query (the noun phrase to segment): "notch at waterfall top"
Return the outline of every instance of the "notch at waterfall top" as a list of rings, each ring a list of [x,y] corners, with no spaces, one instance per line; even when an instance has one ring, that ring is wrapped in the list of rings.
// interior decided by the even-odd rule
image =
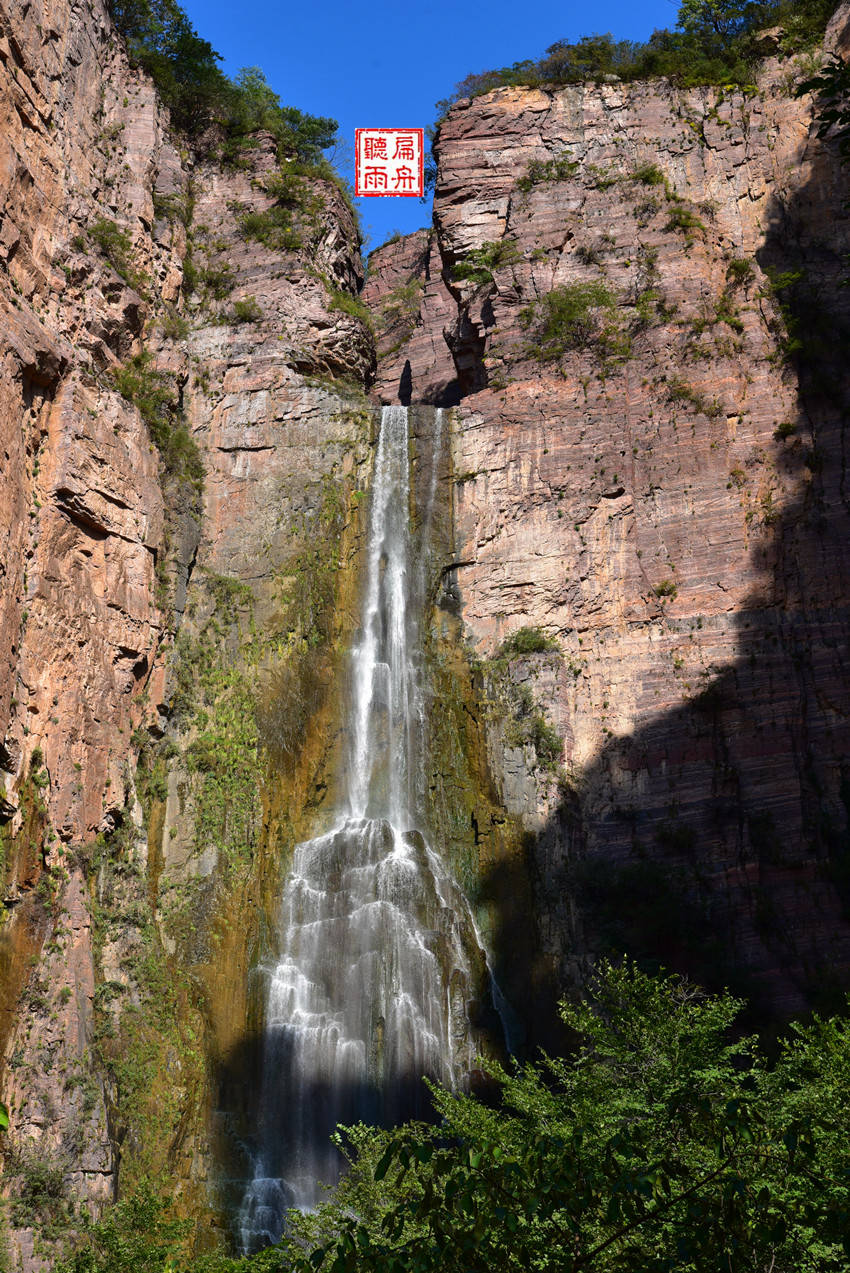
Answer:
[[[424,134],[422,128],[357,128],[355,132],[355,195],[359,197],[424,197]]]

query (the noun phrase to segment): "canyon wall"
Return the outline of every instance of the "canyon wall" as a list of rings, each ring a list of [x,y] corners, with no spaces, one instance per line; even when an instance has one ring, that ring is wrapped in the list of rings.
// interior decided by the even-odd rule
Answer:
[[[665,83],[501,90],[454,106],[440,127],[434,226],[373,253],[363,295],[375,315],[377,349],[356,297],[363,280],[354,215],[336,182],[312,173],[287,184],[270,136],[258,134],[225,164],[212,139],[201,159],[174,135],[149,79],[130,65],[100,1],[43,0],[0,10],[0,456],[0,838],[4,882],[0,941],[0,1093],[13,1122],[1,1149],[11,1267],[49,1268],[81,1202],[96,1209],[149,1179],[196,1219],[199,1248],[222,1244],[234,1201],[220,1180],[246,1172],[240,1145],[258,1086],[261,958],[275,953],[275,903],[293,844],[326,824],[340,779],[342,655],[356,626],[362,513],[379,401],[423,404],[411,410],[413,526],[429,532],[424,801],[433,840],[468,893],[515,1013],[512,1043],[552,1041],[553,1004],[601,952],[622,951],[746,990],[763,1019],[834,1004],[850,973],[845,424],[848,386],[840,349],[848,327],[846,178],[832,143],[815,139],[811,100],[792,96],[804,64],[770,57],[754,92],[675,89]],[[827,36],[832,48],[847,40],[844,5]]]
[[[848,722],[845,656],[848,627],[848,513],[845,466],[848,378],[842,347],[848,331],[846,174],[833,143],[816,138],[812,100],[792,94],[810,62],[768,57],[753,91],[675,88],[663,82],[501,89],[455,104],[439,126],[434,228],[373,252],[365,294],[376,313],[380,359],[376,388],[384,400],[461,401],[453,413],[454,558],[444,577],[455,598],[497,802],[472,811],[480,866],[479,901],[504,986],[525,1010],[531,1037],[547,1037],[542,1018],[551,994],[581,980],[590,958],[611,949],[686,970],[712,986],[730,982],[750,996],[761,1019],[839,1004],[850,973]],[[827,48],[847,47],[850,12],[842,5],[827,32]],[[528,931],[529,889],[536,927]]]
[[[3,1154],[10,1267],[48,1268],[81,1202],[95,1208],[149,1178],[202,1220],[201,1245],[221,1241],[220,1201],[210,1169],[213,1142],[228,1143],[232,1088],[244,1085],[256,995],[250,969],[266,946],[285,853],[328,790],[322,767],[335,730],[335,680],[340,651],[353,625],[359,504],[370,461],[374,414],[363,393],[375,363],[371,333],[349,304],[363,279],[352,209],[334,181],[306,174],[288,194],[293,228],[285,247],[262,233],[281,178],[271,137],[255,136],[230,166],[192,155],[172,132],[149,78],[130,66],[103,4],[47,0],[0,10],[0,345],[4,364],[0,392],[0,737],[3,903],[0,943],[2,1098],[12,1114]],[[253,214],[261,229],[252,239],[244,227]]]

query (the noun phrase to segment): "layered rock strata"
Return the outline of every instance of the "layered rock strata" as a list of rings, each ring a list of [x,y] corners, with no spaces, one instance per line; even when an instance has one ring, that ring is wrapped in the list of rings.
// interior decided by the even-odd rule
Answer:
[[[377,310],[404,277],[451,290],[456,313],[411,315],[411,340],[386,357],[377,381],[388,394],[405,359],[415,387],[444,381],[442,341],[452,354],[462,400],[453,417],[455,577],[465,637],[481,665],[491,766],[504,810],[526,830],[525,851],[491,853],[486,825],[475,829],[500,968],[518,1003],[528,1002],[528,983],[569,985],[592,955],[611,948],[683,968],[714,984],[732,979],[769,1015],[829,1004],[850,973],[850,930],[845,879],[848,822],[847,745],[848,530],[843,457],[848,382],[840,347],[848,324],[846,175],[832,143],[816,139],[811,100],[792,96],[802,67],[790,58],[765,63],[755,93],[676,89],[664,82],[503,89],[455,105],[440,126],[434,224],[443,284],[413,272],[419,237],[372,254],[369,289]],[[527,921],[512,902],[516,880],[531,878],[535,892],[536,974],[515,957]],[[826,47],[847,41],[848,9],[834,17]],[[563,739],[557,776],[547,724]],[[529,627],[536,653],[509,639]]]
[[[300,178],[288,251],[248,236],[245,219],[272,207],[277,170],[271,138],[257,137],[233,169],[194,159],[174,135],[149,79],[131,68],[102,3],[44,2],[0,11],[0,347],[4,364],[0,390],[0,744],[4,922],[0,934],[2,1097],[13,1117],[3,1153],[12,1268],[49,1267],[54,1252],[33,1237],[45,1224],[59,1238],[81,1202],[96,1206],[164,1172],[185,1209],[214,1214],[210,1141],[222,1128],[214,1112],[249,1030],[249,965],[258,955],[281,864],[307,804],[322,802],[324,757],[333,732],[336,649],[354,621],[350,600],[359,529],[357,501],[368,467],[374,417],[361,393],[375,360],[369,331],[339,300],[355,294],[363,276],[353,215],[333,181]],[[269,704],[282,681],[298,698],[306,676],[312,696],[296,753],[265,769],[281,726]],[[51,1216],[42,1213],[33,1181],[39,1170],[50,1177]]]

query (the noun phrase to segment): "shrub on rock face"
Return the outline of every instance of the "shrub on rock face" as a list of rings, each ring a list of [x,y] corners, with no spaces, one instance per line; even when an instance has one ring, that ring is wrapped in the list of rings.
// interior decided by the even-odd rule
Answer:
[[[510,635],[502,644],[499,651],[499,657],[512,657],[527,654],[555,651],[559,648],[557,642],[538,627],[523,627]]]
[[[104,218],[99,218],[88,227],[89,238],[100,250],[119,276],[139,293],[143,293],[148,279],[136,266],[133,256],[133,244],[128,231],[120,229],[114,221]]]
[[[267,177],[263,184],[264,192],[275,200],[273,206],[260,211],[244,211],[239,221],[239,231],[243,238],[256,241],[275,251],[296,251],[314,240],[320,226],[320,215],[324,206],[324,198],[304,177],[336,181],[331,166],[323,162],[315,164],[295,163]]]
[[[525,174],[517,182],[517,188],[526,193],[538,184],[563,182],[569,180],[579,169],[579,163],[573,160],[567,150],[545,160],[536,159],[531,161]]]
[[[634,180],[648,186],[665,185],[665,176],[661,169],[656,165],[652,163],[645,163],[637,168],[632,175]]]
[[[452,267],[451,273],[454,280],[471,282],[477,286],[482,286],[493,281],[493,271],[520,260],[516,243],[511,239],[503,239],[483,244],[480,248],[472,249],[465,258],[456,262]]]
[[[239,227],[242,237],[246,240],[254,240],[276,251],[295,251],[302,246],[301,236],[293,226],[290,209],[277,205],[265,211],[248,213],[241,219]]]
[[[234,302],[232,318],[235,323],[251,323],[259,321],[262,317],[262,310],[255,297],[251,296]]]
[[[116,387],[123,397],[137,407],[161,456],[165,471],[198,493],[202,490],[204,478],[203,462],[198,448],[178,407],[178,393],[172,379],[168,374],[156,369],[150,351],[142,350],[111,371]]]
[[[692,209],[677,201],[671,205],[668,218],[664,228],[668,231],[680,230],[685,236],[686,246],[690,247],[694,243],[696,234],[705,232],[705,224]]]
[[[325,284],[330,296],[329,310],[344,313],[351,317],[356,319],[371,331],[375,325],[371,312],[359,298],[334,286],[325,279]]]
[[[556,288],[520,312],[520,324],[531,333],[531,340],[526,349],[527,356],[544,363],[560,362],[569,352],[593,351],[603,362],[620,361],[629,355],[628,338],[621,329],[617,318],[615,297],[600,279],[592,282],[569,284]]]

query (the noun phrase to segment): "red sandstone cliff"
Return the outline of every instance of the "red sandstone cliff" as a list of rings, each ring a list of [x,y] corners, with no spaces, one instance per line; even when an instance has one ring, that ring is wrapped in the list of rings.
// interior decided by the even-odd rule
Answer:
[[[332,602],[357,535],[355,495],[364,480],[373,420],[360,390],[375,360],[369,331],[333,299],[356,291],[362,275],[353,216],[333,181],[302,179],[301,249],[281,252],[245,237],[244,215],[272,205],[263,188],[276,169],[271,141],[262,137],[234,169],[194,160],[172,132],[149,79],[130,67],[102,3],[44,0],[0,9],[0,739],[3,899],[0,939],[0,1095],[13,1114],[5,1147],[6,1189],[13,1199],[10,1247],[15,1268],[49,1267],[50,1251],[34,1252],[32,1228],[49,1218],[17,1206],[35,1162],[59,1181],[52,1206],[61,1232],[77,1204],[113,1198],[120,1165],[124,1184],[162,1171],[188,1206],[214,1203],[207,1172],[217,1070],[246,1030],[248,973],[286,839],[321,763],[322,745],[303,727],[303,764],[288,775],[286,791],[266,789],[253,720],[269,676],[301,676],[305,625]],[[161,456],[121,368],[168,401],[172,451]],[[329,624],[318,670],[330,686],[339,620]],[[302,583],[312,565],[322,574],[320,601]],[[323,696],[314,689],[313,716],[321,717]],[[183,280],[191,256],[195,291]]]
[[[457,373],[444,333],[457,322],[457,305],[443,278],[443,264],[433,232],[423,230],[384,246],[374,256],[375,269],[369,273],[361,298],[375,313],[379,374],[373,390],[383,403],[412,401],[451,405],[458,401]],[[413,383],[413,367],[417,378]]]
[[[440,126],[433,238],[426,264],[421,234],[372,253],[367,293],[382,324],[377,387],[393,399],[404,362],[413,399],[441,400],[450,350],[462,401],[453,416],[455,563],[465,638],[485,660],[518,628],[538,628],[557,648],[510,661],[509,682],[483,668],[483,683],[506,702],[486,715],[491,761],[505,807],[530,833],[538,933],[530,940],[510,898],[524,867],[488,848],[499,828],[479,832],[502,974],[522,1001],[532,960],[542,981],[568,982],[585,955],[613,945],[720,982],[731,976],[772,1012],[825,1003],[850,972],[850,916],[844,879],[848,825],[848,527],[843,455],[848,381],[841,345],[849,318],[844,263],[850,242],[845,172],[832,145],[814,138],[811,101],[791,95],[802,70],[791,59],[766,62],[755,93],[676,90],[665,83],[504,89],[455,104]],[[555,362],[540,357],[547,295],[581,296],[598,298],[585,313],[586,329]],[[548,778],[526,723],[504,729],[524,684],[563,740],[561,781]],[[386,323],[386,301],[419,281],[423,303],[401,326]],[[847,6],[834,17],[826,44],[847,40]]]

